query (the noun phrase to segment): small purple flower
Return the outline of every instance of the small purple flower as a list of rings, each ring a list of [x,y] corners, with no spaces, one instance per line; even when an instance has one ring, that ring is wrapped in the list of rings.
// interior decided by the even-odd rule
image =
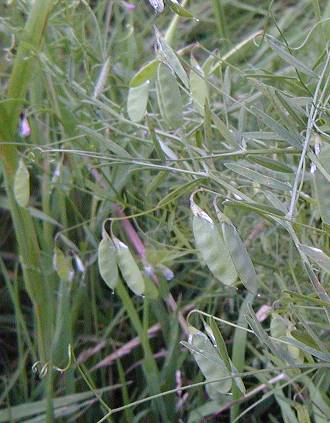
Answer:
[[[130,11],[135,9],[136,5],[135,7],[135,4],[127,2],[128,1],[122,1],[122,5],[124,6],[126,10]]]
[[[30,136],[31,134],[31,129],[28,120],[23,112],[20,115],[19,130],[19,134],[22,138],[26,138]]]

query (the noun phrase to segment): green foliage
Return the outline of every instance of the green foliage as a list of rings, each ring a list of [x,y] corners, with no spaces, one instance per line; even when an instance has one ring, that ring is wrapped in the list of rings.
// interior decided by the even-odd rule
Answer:
[[[330,264],[329,71],[330,8],[326,1],[288,2],[194,1],[151,0],[147,2],[19,0],[0,3],[0,105],[1,255],[0,315],[1,337],[0,421],[88,421],[133,422],[218,421],[270,421],[326,423],[330,414],[329,379]],[[32,129],[30,138],[18,134],[19,113],[24,112]],[[111,220],[111,237],[103,228]]]

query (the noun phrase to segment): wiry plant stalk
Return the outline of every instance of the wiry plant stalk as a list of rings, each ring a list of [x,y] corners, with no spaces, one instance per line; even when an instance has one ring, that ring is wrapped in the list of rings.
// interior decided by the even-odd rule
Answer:
[[[20,207],[16,202],[13,191],[13,184],[19,156],[17,147],[12,143],[15,139],[19,114],[27,92],[33,69],[34,59],[40,48],[48,19],[54,0],[37,0],[32,5],[20,42],[8,85],[7,94],[8,103],[0,109],[0,121],[4,123],[0,133],[1,138],[4,143],[0,145],[0,158],[2,163],[7,197],[15,231],[26,289],[33,304],[37,328],[37,340],[39,357],[42,362],[51,361],[51,349],[50,349],[52,333],[52,315],[47,296],[47,287],[42,275],[39,246],[33,220],[27,209]],[[50,373],[46,389],[48,401],[47,414],[47,422],[53,422],[52,397],[52,377]]]

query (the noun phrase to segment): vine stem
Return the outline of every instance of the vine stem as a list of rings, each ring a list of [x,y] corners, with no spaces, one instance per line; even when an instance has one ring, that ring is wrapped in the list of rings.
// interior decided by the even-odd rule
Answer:
[[[322,95],[318,100],[319,90],[320,92],[322,82],[327,70],[329,63],[330,57],[330,53],[328,53],[326,62],[323,69],[322,73],[319,78],[319,79],[313,98],[309,115],[304,144],[294,182],[290,204],[288,213],[287,217],[291,220],[293,217],[298,197],[298,188],[300,181],[303,176],[303,169],[305,158],[311,138],[313,131],[314,124],[319,110],[319,105],[322,100]],[[328,85],[329,79],[329,75],[326,82],[325,87]]]
[[[154,395],[141,399],[120,407],[113,409],[107,414],[100,419],[97,423],[101,423],[114,414],[124,410],[141,404],[152,400],[158,398],[175,393],[179,391],[185,391],[209,384],[223,381],[235,378],[230,375],[219,379],[213,380],[209,380],[192,384],[162,392],[162,393]],[[321,368],[330,368],[330,363],[315,363],[311,364],[292,366],[287,366],[279,368],[275,368],[255,369],[251,371],[240,373],[235,374],[235,377],[243,377],[254,376],[258,374],[269,372],[278,372],[280,373],[286,370],[297,369],[307,369],[315,370]]]

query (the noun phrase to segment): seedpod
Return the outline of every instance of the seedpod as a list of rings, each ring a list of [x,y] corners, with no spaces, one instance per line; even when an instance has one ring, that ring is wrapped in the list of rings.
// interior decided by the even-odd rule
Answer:
[[[142,120],[146,112],[148,99],[150,82],[149,79],[143,83],[137,86],[131,87],[129,89],[127,101],[127,111],[130,119],[135,122],[138,122]]]
[[[98,265],[100,274],[102,278],[107,285],[110,289],[114,290],[118,282],[119,278],[118,268],[117,263],[117,251],[115,247],[113,242],[105,230],[103,228],[102,235],[102,239],[99,245],[98,250]]]
[[[183,118],[183,107],[182,100],[177,80],[170,69],[164,64],[160,63],[158,66],[156,84],[156,88],[158,104],[161,115],[169,127],[169,128],[173,129],[178,127],[181,125]]]
[[[207,381],[213,381],[220,380],[217,382],[212,383],[212,387],[211,391],[215,394],[223,394],[229,392],[232,386],[232,379],[227,377],[231,375],[231,373],[227,368],[220,356],[217,350],[206,335],[202,332],[193,327],[189,327],[190,334],[188,343],[183,343],[192,353],[197,364]]]
[[[137,295],[143,295],[145,291],[145,282],[142,274],[127,245],[125,244],[117,238],[113,236],[113,242],[116,250],[117,256],[118,265],[124,280],[129,288]]]
[[[192,225],[196,246],[207,266],[210,270],[216,279],[226,285],[231,286],[234,284],[237,278],[237,273],[223,238],[217,226],[209,215],[196,205],[193,199],[195,193],[192,193],[190,200],[190,206],[193,213]]]
[[[222,231],[224,240],[233,263],[239,277],[244,286],[252,293],[256,293],[258,288],[257,275],[250,257],[245,246],[240,237],[235,227],[227,216],[222,214],[214,201],[214,206],[216,210],[217,216],[222,226]]]
[[[30,177],[29,172],[23,160],[21,159],[15,174],[14,183],[14,192],[15,198],[18,204],[22,207],[27,207],[29,201],[30,193]]]

